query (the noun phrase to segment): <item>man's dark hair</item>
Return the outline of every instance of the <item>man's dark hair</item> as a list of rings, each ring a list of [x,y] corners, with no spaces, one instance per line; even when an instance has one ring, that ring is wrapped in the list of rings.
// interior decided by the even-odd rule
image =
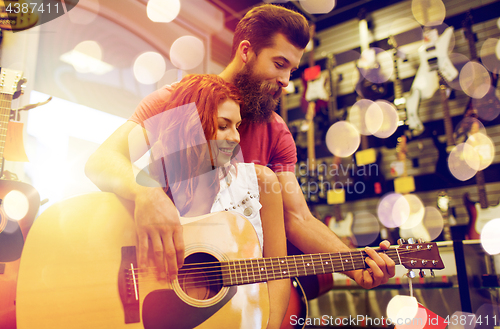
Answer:
[[[278,33],[283,34],[289,42],[298,48],[304,49],[308,43],[310,38],[309,31],[309,24],[303,15],[299,13],[280,6],[269,4],[265,4],[253,8],[241,19],[236,28],[233,40],[231,56],[231,60],[234,58],[240,43],[244,40],[248,40],[254,52],[258,55],[262,49],[274,46],[274,36]]]

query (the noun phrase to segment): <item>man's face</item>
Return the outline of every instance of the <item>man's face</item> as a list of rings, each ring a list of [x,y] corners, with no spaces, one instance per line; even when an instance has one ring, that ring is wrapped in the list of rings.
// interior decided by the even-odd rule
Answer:
[[[304,50],[298,48],[293,45],[281,34],[276,34],[274,38],[274,46],[262,49],[258,56],[251,50],[249,54],[249,60],[235,78],[235,84],[239,88],[244,100],[244,106],[242,109],[242,117],[254,122],[264,122],[268,120],[275,109],[279,101],[283,87],[288,85],[291,72],[297,69]]]

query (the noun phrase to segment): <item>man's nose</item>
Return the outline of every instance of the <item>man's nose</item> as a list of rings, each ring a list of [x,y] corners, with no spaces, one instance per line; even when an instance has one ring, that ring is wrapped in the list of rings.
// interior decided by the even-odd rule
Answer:
[[[278,84],[283,88],[288,86],[290,78],[290,74],[283,74],[283,75],[278,77]]]

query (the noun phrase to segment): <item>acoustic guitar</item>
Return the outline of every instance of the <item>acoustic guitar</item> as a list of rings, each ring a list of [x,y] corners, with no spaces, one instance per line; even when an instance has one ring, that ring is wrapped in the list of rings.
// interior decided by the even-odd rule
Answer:
[[[153,329],[214,328],[266,328],[269,315],[269,299],[266,281],[368,268],[364,260],[367,255],[363,250],[338,253],[328,253],[262,258],[257,236],[253,227],[245,218],[231,212],[223,212],[188,218],[181,218],[186,249],[184,266],[179,271],[178,277],[174,281],[160,280],[155,271],[138,268],[136,256],[137,239],[133,217],[134,205],[111,193],[97,192],[68,199],[53,205],[39,216],[30,231],[30,237],[26,242],[19,272],[17,295],[18,329],[139,328]],[[397,263],[409,268],[444,269],[436,243],[401,245],[383,252]]]
[[[7,136],[8,125],[12,113],[11,102],[20,89],[22,81],[22,72],[1,68],[0,78],[3,82],[0,86],[0,174],[0,212],[0,329],[16,329],[16,292],[19,264],[22,251],[29,230],[39,209],[40,199],[38,192],[30,185],[16,180],[4,179],[4,152]],[[16,218],[11,218],[4,209],[8,206],[10,196],[17,194],[24,195],[29,204],[25,213],[16,214]]]

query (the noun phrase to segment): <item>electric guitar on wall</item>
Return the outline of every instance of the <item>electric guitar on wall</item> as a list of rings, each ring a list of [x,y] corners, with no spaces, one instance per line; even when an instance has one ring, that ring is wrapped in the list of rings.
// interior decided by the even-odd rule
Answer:
[[[500,110],[500,101],[496,95],[496,92],[498,80],[498,70],[490,73],[491,79],[491,85],[487,93],[481,99],[474,99],[471,97],[466,108],[472,107],[476,108],[478,117],[483,120],[490,121],[498,117]],[[469,10],[464,21],[462,23],[464,35],[468,43],[471,61],[478,61],[476,45],[476,40],[477,38],[472,29],[473,20],[471,12]]]
[[[407,100],[407,123],[415,136],[421,134],[424,129],[423,124],[418,116],[419,101],[431,98],[439,88],[439,79],[437,73],[438,69],[442,77],[447,81],[452,81],[458,76],[458,72],[449,57],[448,52],[449,46],[454,33],[454,28],[450,25],[440,36],[437,28],[424,28],[424,43],[419,49],[420,64],[411,87],[411,93]]]
[[[8,126],[11,115],[11,103],[14,96],[20,89],[22,73],[2,68],[0,75],[1,80],[0,89],[0,172],[0,214],[0,329],[16,329],[16,290],[20,258],[27,235],[38,211],[40,200],[38,193],[31,185],[15,180],[4,179],[5,173],[3,169],[5,144],[6,144]],[[5,211],[14,196],[27,201],[25,212],[14,214],[15,219]],[[19,210],[22,206],[16,203]]]
[[[466,239],[479,239],[484,226],[488,222],[493,219],[500,217],[500,203],[498,203],[494,206],[490,206],[488,199],[486,190],[484,172],[480,169],[475,175],[479,198],[479,202],[475,202],[471,200],[468,191],[463,196],[463,201],[469,216]],[[471,134],[478,132],[478,123],[473,121],[470,133]],[[468,109],[467,115],[474,116],[478,113],[473,109]]]
[[[438,151],[438,159],[435,168],[435,173],[444,179],[448,183],[456,181],[455,177],[451,173],[449,169],[448,158],[450,153],[455,145],[454,129],[450,112],[448,100],[448,90],[449,90],[443,77],[440,76],[440,82],[439,91],[443,114],[443,118],[446,141],[444,142],[440,142],[436,132],[434,132],[432,137],[434,145]]]
[[[0,16],[0,29],[16,31],[22,31],[30,28],[36,25],[39,20],[38,11],[42,5],[41,11],[44,12],[43,4],[40,4],[36,2],[29,3],[25,0],[3,0],[0,5],[1,9]]]
[[[335,155],[332,166],[337,168],[336,173],[334,176],[333,190],[329,191],[330,195],[334,193],[341,196],[335,197],[331,196],[328,202],[331,206],[333,211],[333,216],[326,216],[324,221],[327,226],[338,236],[340,240],[344,242],[347,246],[352,247],[356,246],[354,239],[354,235],[352,231],[352,227],[354,220],[353,214],[349,211],[344,218],[342,215],[341,204],[345,202],[345,192],[342,187],[339,189],[336,183],[339,181],[339,173],[342,171],[338,169],[341,164],[341,158]],[[335,199],[337,200],[330,200]]]
[[[133,216],[134,204],[111,193],[98,192],[68,199],[52,206],[39,216],[30,231],[30,237],[26,242],[20,267],[17,293],[18,329],[141,328],[149,329],[218,328],[266,328],[269,315],[269,297],[265,281],[367,268],[364,250],[346,252],[262,258],[257,236],[253,227],[245,218],[231,212],[223,212],[188,218],[181,218],[186,249],[184,266],[179,271],[178,278],[172,281],[161,280],[153,269],[146,270],[137,266],[136,251],[137,238]],[[384,252],[397,263],[411,269],[444,269],[436,243],[420,243],[393,247]]]
[[[387,83],[385,78],[381,72],[381,66],[377,59],[377,54],[374,48],[370,48],[369,41],[369,34],[368,21],[366,17],[366,10],[362,9],[358,14],[359,22],[359,27],[361,56],[356,64],[359,74],[359,79],[356,85],[356,91],[360,97],[361,97],[375,101],[376,100],[385,98],[388,94]]]

